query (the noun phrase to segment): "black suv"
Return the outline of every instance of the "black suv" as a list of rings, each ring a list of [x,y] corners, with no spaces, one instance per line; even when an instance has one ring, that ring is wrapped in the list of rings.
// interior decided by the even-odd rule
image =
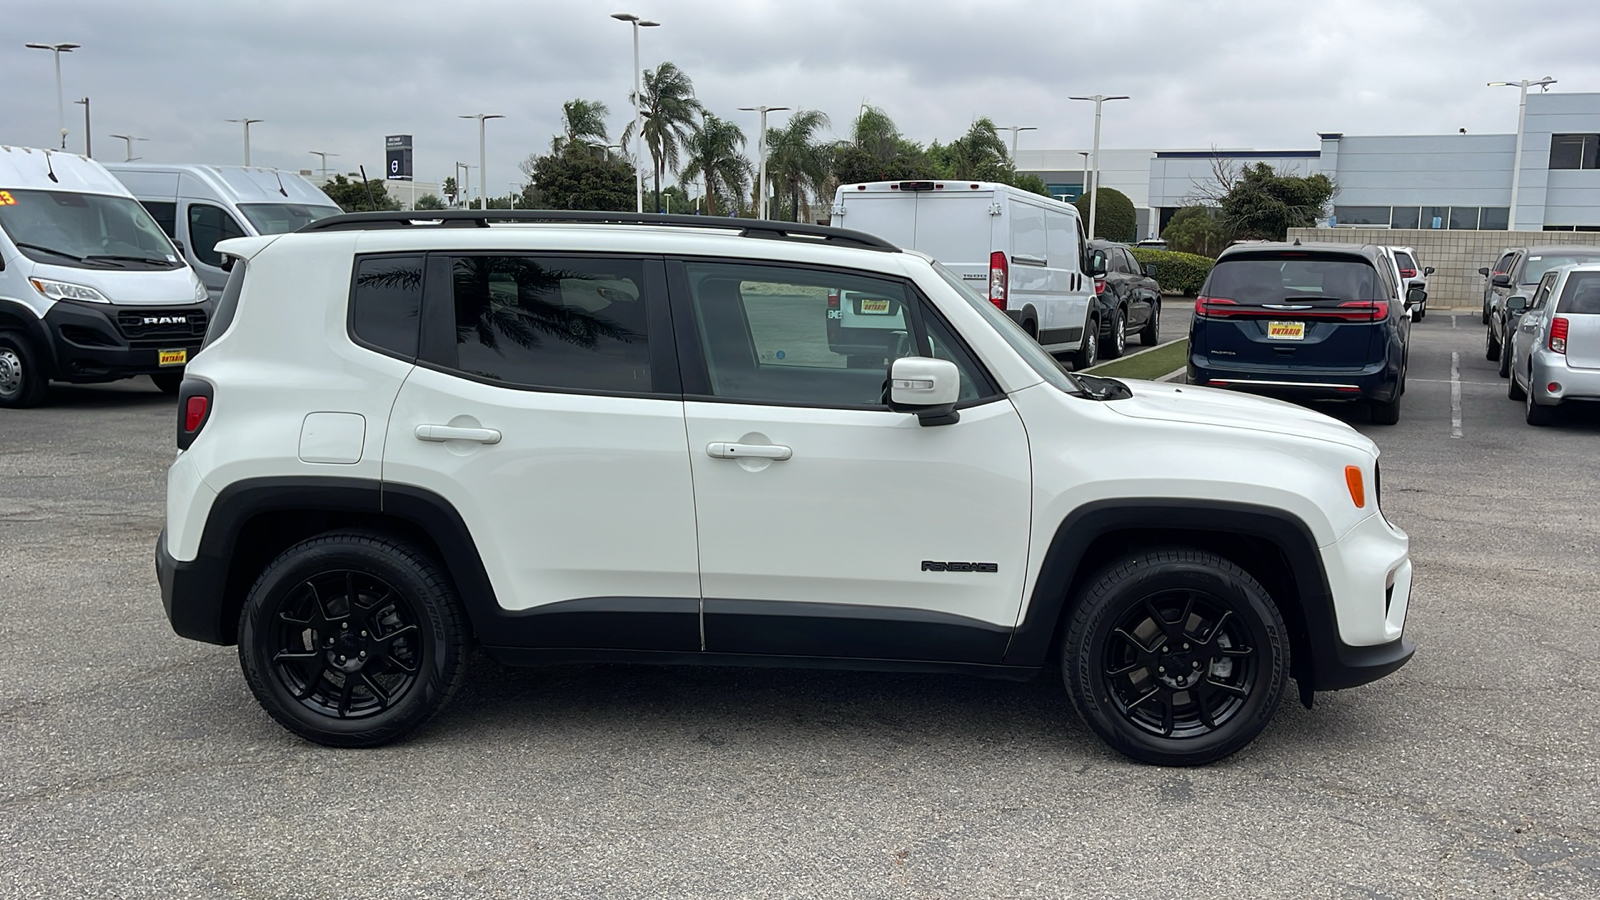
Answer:
[[[1425,301],[1425,290],[1411,287],[1404,298],[1384,247],[1302,243],[1237,244],[1222,253],[1197,297],[1190,335],[1189,382],[1293,397],[1370,400],[1372,420],[1378,424],[1396,424],[1405,384],[1410,320],[1406,310]]]
[[[1125,244],[1094,239],[1087,244],[1090,256],[1089,271],[1094,275],[1095,299],[1091,318],[1100,322],[1100,344],[1103,356],[1108,359],[1120,357],[1125,350],[1128,332],[1136,332],[1144,346],[1155,346],[1158,340],[1161,295],[1153,265],[1141,266]]]

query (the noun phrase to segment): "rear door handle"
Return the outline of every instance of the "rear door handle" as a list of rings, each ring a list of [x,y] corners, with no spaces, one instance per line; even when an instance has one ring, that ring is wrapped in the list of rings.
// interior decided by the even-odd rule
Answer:
[[[416,427],[415,434],[417,439],[430,442],[443,442],[453,440],[471,441],[486,444],[495,444],[501,441],[502,435],[499,430],[477,427],[462,427],[433,424],[421,424]]]
[[[707,452],[710,457],[722,459],[734,459],[753,458],[775,460],[789,460],[792,456],[792,449],[788,446],[765,444],[751,444],[716,442],[707,445]]]

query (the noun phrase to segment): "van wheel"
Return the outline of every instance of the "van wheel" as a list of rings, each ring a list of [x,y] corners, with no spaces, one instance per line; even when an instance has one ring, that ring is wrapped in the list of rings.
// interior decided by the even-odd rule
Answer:
[[[1249,744],[1269,723],[1288,685],[1290,647],[1284,620],[1269,595],[1251,575],[1218,555],[1191,548],[1166,548],[1135,553],[1116,562],[1080,594],[1062,646],[1062,671],[1073,705],[1091,728],[1115,750],[1141,762],[1175,766],[1203,765],[1223,758]]]
[[[1099,360],[1098,339],[1099,324],[1097,319],[1091,318],[1088,323],[1078,350],[1072,355],[1073,371],[1082,371],[1093,366]]]
[[[1118,307],[1112,310],[1109,332],[1109,343],[1104,352],[1104,358],[1109,359],[1120,358],[1125,351],[1127,343],[1126,326],[1126,314],[1124,308]]]
[[[27,337],[19,332],[0,332],[0,408],[27,408],[37,406],[44,398],[49,383]]]
[[[1161,304],[1159,296],[1152,304],[1148,321],[1139,333],[1141,345],[1148,347],[1155,346],[1159,343],[1159,322],[1161,310]]]
[[[170,372],[158,373],[150,375],[151,380],[162,393],[175,396],[179,391],[183,378],[183,372],[178,372]]]
[[[389,743],[415,729],[446,704],[464,680],[467,627],[450,583],[434,560],[402,543],[371,533],[331,532],[303,541],[278,556],[255,581],[241,612],[239,643],[240,663],[252,692],[268,713],[282,725],[306,739],[329,746],[368,747]]]

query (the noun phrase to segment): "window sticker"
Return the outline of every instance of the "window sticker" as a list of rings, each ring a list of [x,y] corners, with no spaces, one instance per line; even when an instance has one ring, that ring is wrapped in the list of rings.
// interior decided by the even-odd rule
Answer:
[[[16,205],[17,202],[13,195],[8,191],[0,190],[0,205]]]

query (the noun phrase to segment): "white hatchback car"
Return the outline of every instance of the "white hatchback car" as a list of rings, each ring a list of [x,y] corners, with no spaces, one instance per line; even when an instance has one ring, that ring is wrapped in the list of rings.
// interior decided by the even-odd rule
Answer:
[[[1243,747],[1266,726],[1293,676],[1303,701],[1393,673],[1414,654],[1402,632],[1412,585],[1407,536],[1381,514],[1377,446],[1345,424],[1296,406],[1208,389],[1070,375],[991,302],[927,257],[845,229],[704,217],[496,211],[341,215],[287,235],[235,239],[218,246],[236,261],[206,342],[184,380],[157,567],[167,615],[179,635],[238,647],[249,686],[272,717],[307,739],[342,747],[381,744],[413,730],[457,691],[470,642],[509,663],[631,662],[951,671],[1020,679],[1057,667],[1086,722],[1118,751],[1147,762],[1184,765],[1214,761]],[[829,297],[884,299],[905,332],[884,355],[854,362],[829,344]],[[1122,460],[1113,477],[1087,459],[1090,451]]]

